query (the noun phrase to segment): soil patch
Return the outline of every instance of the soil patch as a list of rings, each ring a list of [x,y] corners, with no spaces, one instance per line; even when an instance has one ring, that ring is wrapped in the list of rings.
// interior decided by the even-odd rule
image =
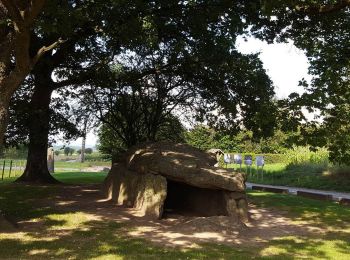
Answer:
[[[290,235],[302,236],[311,234],[315,232],[314,228],[307,225],[294,224],[292,220],[281,213],[271,209],[259,208],[252,204],[249,205],[250,220],[247,224],[239,223],[233,218],[222,216],[199,217],[184,215],[177,215],[168,213],[165,219],[156,220],[141,216],[139,212],[131,208],[126,208],[121,206],[117,206],[114,202],[105,199],[100,185],[81,185],[77,186],[57,186],[58,191],[57,196],[49,200],[41,200],[40,204],[53,208],[59,212],[80,212],[87,213],[92,221],[112,221],[123,223],[123,233],[132,237],[143,238],[154,243],[164,246],[176,247],[180,246],[185,248],[194,247],[201,243],[216,243],[232,245],[256,246],[262,244],[279,237]],[[38,228],[42,224],[29,221],[20,223],[20,231],[31,230]]]

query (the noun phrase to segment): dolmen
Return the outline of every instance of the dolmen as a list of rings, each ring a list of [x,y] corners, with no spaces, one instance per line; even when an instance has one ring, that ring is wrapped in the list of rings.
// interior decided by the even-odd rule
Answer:
[[[248,221],[248,207],[245,189],[245,174],[226,169],[213,167],[216,162],[215,156],[185,144],[179,144],[167,142],[157,142],[139,145],[132,148],[113,165],[104,183],[108,198],[120,205],[137,209],[142,215],[156,219],[160,219],[168,214],[174,214],[192,216],[229,216],[243,222]]]

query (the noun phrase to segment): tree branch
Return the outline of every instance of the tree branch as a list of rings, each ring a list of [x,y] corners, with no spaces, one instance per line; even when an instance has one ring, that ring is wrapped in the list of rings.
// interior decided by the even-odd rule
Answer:
[[[32,58],[31,65],[33,67],[43,55],[47,52],[56,48],[60,45],[65,42],[65,40],[59,39],[57,41],[48,46],[44,46],[42,47],[38,50],[36,55]]]
[[[42,10],[45,4],[46,0],[32,0],[32,3],[30,7],[29,5],[25,13],[25,22],[29,24],[30,27],[34,22],[37,17]]]
[[[335,12],[343,9],[347,7],[350,7],[350,0],[339,0],[336,4],[320,5],[300,6],[296,6],[295,8],[297,11],[302,12],[309,14],[323,14]]]

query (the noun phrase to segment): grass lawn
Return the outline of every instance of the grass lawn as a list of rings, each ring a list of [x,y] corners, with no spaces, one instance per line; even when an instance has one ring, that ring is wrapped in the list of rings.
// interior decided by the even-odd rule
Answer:
[[[264,173],[262,177],[261,171],[257,172],[255,165],[248,172],[244,165],[241,170],[248,173],[248,182],[274,185],[291,186],[325,190],[332,190],[337,191],[350,192],[350,172],[341,172],[338,170],[329,169],[323,165],[312,164],[288,165],[280,163],[268,164],[264,166]],[[228,167],[237,169],[237,165],[228,165]]]
[[[79,162],[75,162],[59,161],[55,161],[55,168],[61,168],[76,169],[80,169],[89,167],[98,166],[111,167],[111,162],[107,161],[92,161],[94,162],[87,161],[83,163]]]
[[[272,194],[264,192],[250,191],[248,195],[251,202],[259,207],[276,209],[291,217],[295,223],[303,224],[307,223],[322,230],[322,232],[315,231],[315,236],[292,236],[287,234],[281,238],[268,241],[262,246],[248,248],[241,245],[228,246],[216,244],[202,244],[192,249],[169,248],[153,245],[145,240],[131,238],[124,235],[122,222],[118,223],[113,221],[91,220],[90,215],[86,212],[79,210],[61,211],[55,207],[48,207],[42,204],[42,200],[54,200],[59,193],[60,186],[33,186],[13,184],[0,184],[0,209],[17,221],[41,222],[36,229],[14,232],[0,232],[0,259],[45,259],[49,258],[92,259],[249,259],[253,258],[262,259],[350,259],[350,207],[342,207],[335,203],[318,201],[287,195]],[[55,174],[56,178],[65,183],[73,184],[84,183],[100,183],[104,178],[106,173],[89,173],[65,172]]]
[[[249,197],[254,204],[263,207],[275,208],[285,212],[292,217],[295,223],[300,224],[306,224],[321,228],[319,232],[315,231],[315,236],[311,237],[303,237],[289,236],[271,241],[267,247],[260,252],[262,254],[270,254],[275,256],[284,255],[288,258],[292,256],[296,258],[321,259],[350,259],[350,207],[343,207],[333,202],[326,202],[297,197],[292,195],[288,195],[274,194],[265,192],[249,191]]]
[[[106,176],[107,176],[107,172],[58,172],[60,173],[55,173],[53,176],[58,180],[64,183],[71,184],[87,184],[102,183]]]

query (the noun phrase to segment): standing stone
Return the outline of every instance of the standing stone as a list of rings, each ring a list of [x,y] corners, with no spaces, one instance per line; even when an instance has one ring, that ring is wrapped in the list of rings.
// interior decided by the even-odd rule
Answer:
[[[54,173],[54,149],[52,148],[48,148],[47,157],[48,170],[51,174]]]

